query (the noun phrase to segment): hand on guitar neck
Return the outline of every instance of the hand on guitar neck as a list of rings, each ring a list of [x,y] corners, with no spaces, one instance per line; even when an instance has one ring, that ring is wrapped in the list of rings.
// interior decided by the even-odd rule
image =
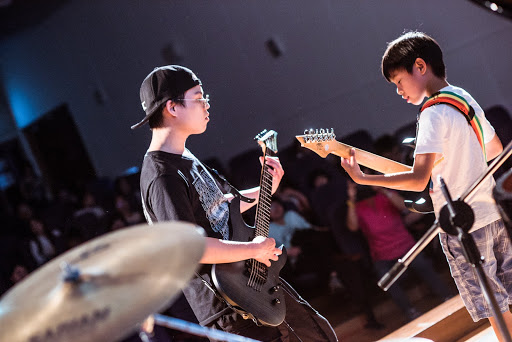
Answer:
[[[333,130],[322,130],[306,130],[304,135],[295,137],[300,141],[302,147],[308,148],[324,158],[329,154],[333,154],[341,157],[341,165],[352,179],[357,183],[361,184],[382,186],[402,190],[418,192],[424,190],[426,184],[432,168],[431,156],[427,156],[425,162],[417,163],[425,166],[416,168],[427,171],[416,174],[412,167],[348,145],[335,140],[335,136]],[[418,206],[416,202],[410,201],[406,201],[406,205],[411,211],[424,212],[431,212],[432,208],[429,205],[429,198],[425,207]],[[378,175],[366,175],[361,170],[360,165],[384,174],[393,174],[393,176],[384,178]],[[381,180],[381,185],[368,180],[371,178],[377,178]],[[392,179],[397,179],[396,184],[390,184]],[[422,184],[420,190],[418,184]],[[409,184],[415,184],[414,187]]]
[[[356,160],[355,153],[356,155],[355,149],[352,148],[349,152],[349,154],[348,158],[343,158],[345,157],[340,158],[340,161],[341,165],[348,174],[356,183],[360,183],[364,177],[364,175],[360,168],[360,167]]]
[[[411,171],[412,167],[389,159],[354,147],[335,140],[334,130],[328,131],[321,129],[319,132],[315,131],[316,132],[307,131],[304,135],[296,136],[302,147],[308,148],[324,158],[329,154],[333,154],[345,159],[349,159],[353,156],[356,161],[355,165],[359,164],[384,174],[403,172]],[[354,154],[351,155],[352,150]]]

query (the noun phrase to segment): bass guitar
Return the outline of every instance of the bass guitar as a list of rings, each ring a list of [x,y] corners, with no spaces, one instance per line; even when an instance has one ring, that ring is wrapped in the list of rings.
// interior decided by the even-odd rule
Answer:
[[[351,149],[355,149],[355,157],[358,164],[384,174],[412,171],[412,167],[389,159],[351,146],[337,141],[333,128],[329,129],[313,129],[305,130],[304,134],[296,136],[296,139],[302,144],[300,145],[313,151],[323,158],[327,157],[330,153],[345,158],[349,158]],[[411,211],[425,214],[433,212],[433,206],[430,198],[428,195],[428,188],[421,193],[422,197],[414,201],[407,199],[404,202],[405,206]]]
[[[217,290],[230,306],[246,319],[253,319],[257,325],[277,326],[284,321],[286,311],[284,295],[279,278],[279,273],[285,264],[286,260],[286,249],[281,245],[283,252],[277,261],[273,261],[270,267],[253,259],[231,263],[215,264],[212,268],[212,280]],[[256,212],[255,227],[247,226],[240,213],[240,194],[236,194],[230,204],[230,217],[233,233],[232,240],[246,242],[251,241],[257,236],[268,237],[269,230],[272,182],[273,178],[264,158],[261,174],[259,197]],[[268,131],[264,130],[255,138],[263,150],[264,156],[276,157],[277,153],[276,132],[272,130]]]

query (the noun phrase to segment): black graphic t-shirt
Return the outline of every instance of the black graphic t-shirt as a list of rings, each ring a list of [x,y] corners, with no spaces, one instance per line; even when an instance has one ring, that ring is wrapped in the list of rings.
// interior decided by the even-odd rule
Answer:
[[[145,156],[141,171],[141,191],[144,213],[149,224],[157,222],[177,220],[194,223],[204,229],[208,237],[223,239],[229,239],[230,234],[229,225],[229,208],[227,200],[212,176],[190,151],[186,150],[180,155],[159,151],[148,152]],[[196,277],[189,282],[183,292],[201,325],[206,325],[216,319],[227,311],[225,304],[216,298],[213,292],[207,288],[200,278]],[[199,271],[203,278],[211,284],[210,273],[211,265],[202,265]]]

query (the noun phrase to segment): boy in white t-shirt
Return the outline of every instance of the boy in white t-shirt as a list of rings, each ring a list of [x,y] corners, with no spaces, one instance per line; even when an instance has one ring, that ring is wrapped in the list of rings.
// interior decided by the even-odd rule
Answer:
[[[487,162],[500,154],[503,149],[501,142],[478,103],[465,90],[448,84],[441,49],[434,39],[421,32],[407,32],[390,43],[382,59],[382,72],[387,81],[396,85],[398,95],[409,103],[420,105],[426,97],[430,98],[439,91],[446,92],[467,102],[474,110],[476,118],[480,123],[481,147],[477,134],[469,124],[464,114],[449,105],[441,103],[424,109],[419,116],[414,163],[411,171],[384,175],[372,175],[362,173],[355,159],[353,150],[350,159],[341,158],[341,165],[357,184],[381,186],[398,190],[423,191],[431,178],[433,182],[430,193],[437,216],[445,201],[441,191],[437,175],[442,176],[453,198],[457,198],[471,186],[487,169]],[[491,176],[474,194],[465,200],[475,212],[475,220],[471,233],[485,261],[483,266],[501,310],[509,331],[512,330],[512,314],[509,310],[509,305],[512,301],[512,249],[503,223],[492,196],[492,190],[495,184]],[[488,317],[496,335],[500,338],[495,320],[480,288],[478,279],[472,266],[465,259],[457,237],[442,233],[440,239],[452,274],[466,307],[474,321]]]

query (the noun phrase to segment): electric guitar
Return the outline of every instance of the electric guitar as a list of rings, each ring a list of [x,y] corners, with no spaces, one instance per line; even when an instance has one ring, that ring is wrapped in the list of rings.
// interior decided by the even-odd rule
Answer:
[[[231,263],[215,264],[212,268],[212,280],[217,290],[232,307],[246,319],[252,319],[258,324],[270,326],[277,326],[284,321],[286,311],[284,295],[279,278],[279,273],[286,261],[286,249],[281,245],[283,252],[277,261],[273,261],[270,267],[253,259]],[[259,199],[256,211],[255,227],[251,227],[245,223],[240,213],[240,194],[236,194],[230,204],[230,217],[233,235],[231,240],[247,242],[253,240],[255,236],[261,236],[268,237],[270,216],[272,182],[273,178],[264,159],[261,173]],[[265,156],[277,156],[276,131],[264,131],[255,137],[262,148]]]
[[[305,130],[304,135],[300,135],[296,136],[302,146],[313,151],[323,158],[327,157],[327,155],[332,154],[345,158],[349,158],[351,149],[355,149],[355,157],[358,164],[369,168],[384,174],[412,171],[412,167],[389,159],[351,146],[337,141],[333,128],[329,129],[312,130],[314,129]],[[433,206],[430,198],[428,195],[428,185],[427,189],[422,192],[423,197],[415,201],[407,199],[404,202],[405,206],[411,211],[425,214],[433,212]]]

